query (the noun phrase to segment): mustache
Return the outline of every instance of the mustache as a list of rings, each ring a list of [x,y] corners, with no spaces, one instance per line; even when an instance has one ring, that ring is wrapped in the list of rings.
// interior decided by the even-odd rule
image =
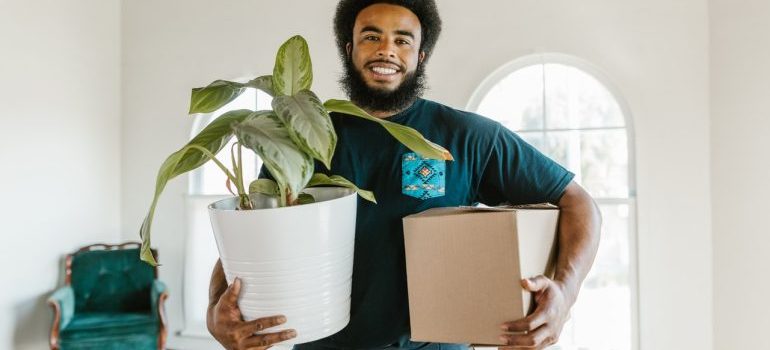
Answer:
[[[363,77],[363,69],[369,64],[376,62],[395,64],[384,58],[379,58],[367,63],[360,69],[354,65],[351,59],[347,59],[343,61],[343,71],[339,81],[344,92],[348,95],[349,99],[361,107],[367,109],[378,111],[395,111],[404,109],[413,103],[427,88],[424,69],[424,64],[419,63],[415,71],[406,74],[400,85],[394,91],[388,91],[369,87]]]

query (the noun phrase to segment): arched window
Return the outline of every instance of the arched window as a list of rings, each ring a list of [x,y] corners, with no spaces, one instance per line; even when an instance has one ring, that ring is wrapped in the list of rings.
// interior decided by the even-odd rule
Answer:
[[[189,174],[189,186],[186,201],[186,235],[184,265],[184,286],[183,299],[185,324],[182,331],[183,335],[210,338],[205,322],[208,303],[208,291],[210,274],[219,255],[209,219],[207,207],[212,202],[230,196],[226,186],[226,176],[213,162],[209,162]],[[211,122],[225,112],[238,109],[262,110],[270,108],[272,98],[263,92],[253,89],[246,89],[242,95],[213,113],[197,116],[191,131],[191,139]],[[244,148],[242,161],[246,184],[257,177],[262,161],[251,151]],[[230,147],[236,142],[234,137],[216,157],[227,166],[231,165]]]
[[[637,347],[637,313],[635,194],[634,185],[632,127],[629,112],[617,93],[599,71],[580,59],[562,54],[536,54],[513,61],[494,72],[480,85],[470,100],[468,109],[498,121],[544,153],[576,174],[575,180],[591,194],[600,206],[604,220],[599,251],[593,267],[585,281],[578,300],[572,310],[572,316],[563,331],[557,348],[566,349],[615,350],[629,350]]]

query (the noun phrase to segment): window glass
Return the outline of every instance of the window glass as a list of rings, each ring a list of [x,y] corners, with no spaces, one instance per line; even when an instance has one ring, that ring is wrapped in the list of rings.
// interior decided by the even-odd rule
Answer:
[[[227,187],[227,177],[214,162],[208,162],[200,168],[191,173],[190,194],[199,195],[212,195],[229,194]],[[227,111],[242,109],[270,109],[271,97],[263,92],[253,89],[246,89],[243,94],[215,112],[208,115],[198,116],[199,120],[196,124],[191,136],[194,136],[212,121]],[[246,185],[257,176],[261,165],[259,158],[250,150],[243,148],[242,153],[242,159],[243,171]],[[237,140],[233,137],[217,156],[217,159],[230,168],[232,163],[231,150]]]
[[[543,130],[543,65],[534,65],[516,71],[500,80],[487,94],[479,106],[476,112],[501,122],[505,126],[512,130]]]
[[[546,129],[559,129],[624,127],[624,118],[621,110],[617,102],[610,92],[595,78],[577,68],[562,64],[549,63],[544,65],[536,65],[543,68],[545,87],[545,109]]]

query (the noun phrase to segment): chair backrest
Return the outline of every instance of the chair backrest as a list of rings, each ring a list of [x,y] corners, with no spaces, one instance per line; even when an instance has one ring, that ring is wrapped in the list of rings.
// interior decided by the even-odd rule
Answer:
[[[76,312],[142,312],[151,310],[150,299],[152,283],[156,276],[155,268],[139,260],[139,248],[128,248],[134,243],[117,246],[103,245],[95,245],[83,248],[68,257],[68,270],[72,271],[68,279],[74,291]]]

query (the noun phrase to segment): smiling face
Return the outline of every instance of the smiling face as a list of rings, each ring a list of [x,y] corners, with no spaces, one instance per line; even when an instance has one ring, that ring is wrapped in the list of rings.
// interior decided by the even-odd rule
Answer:
[[[347,44],[347,51],[354,67],[361,76],[361,78],[369,88],[383,92],[391,92],[397,90],[405,80],[414,75],[420,62],[424,59],[426,53],[420,52],[421,34],[421,27],[420,22],[416,15],[404,7],[388,4],[379,3],[367,7],[360,12],[356,18],[353,31],[353,42]]]

